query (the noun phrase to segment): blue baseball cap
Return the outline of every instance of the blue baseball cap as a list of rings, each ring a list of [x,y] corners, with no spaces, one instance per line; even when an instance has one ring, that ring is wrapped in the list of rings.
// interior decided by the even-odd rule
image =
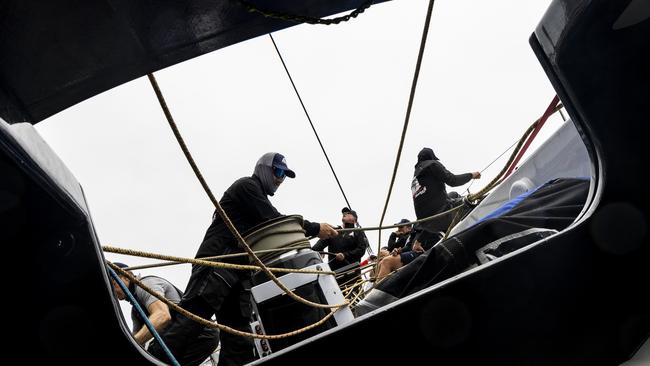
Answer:
[[[276,153],[273,158],[272,167],[282,169],[288,177],[293,178],[295,178],[295,172],[288,168],[287,164],[286,159],[282,154],[278,153]]]
[[[403,226],[410,226],[410,221],[407,219],[401,219],[399,222],[394,224],[394,225]]]

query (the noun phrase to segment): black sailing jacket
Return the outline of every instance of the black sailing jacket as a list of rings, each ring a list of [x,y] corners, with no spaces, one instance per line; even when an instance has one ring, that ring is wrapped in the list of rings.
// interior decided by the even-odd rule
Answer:
[[[227,189],[219,202],[239,232],[243,233],[259,224],[281,215],[273,206],[264,192],[259,177],[253,176],[240,178]],[[216,212],[196,255],[197,258],[222,254],[223,245],[229,246],[237,251],[243,251],[238,248],[237,242],[221,218]],[[305,220],[303,226],[306,231],[306,236],[313,236],[318,234],[320,227],[319,223],[312,223]]]
[[[332,238],[319,240],[313,247],[312,249],[316,251],[321,251],[327,247],[327,251],[333,253],[343,253],[346,258],[342,261],[336,260],[333,255],[329,255],[330,267],[333,270],[340,268],[355,262],[359,262],[365,252],[366,244],[366,235],[362,232],[354,232],[350,233],[344,233]]]
[[[436,159],[434,160],[424,160],[416,163],[414,175],[411,186],[413,199],[417,218],[420,219],[433,215],[451,208],[451,201],[447,194],[445,184],[452,186],[460,186],[470,181],[472,177],[472,173],[468,173],[455,175],[448,171],[440,161]]]

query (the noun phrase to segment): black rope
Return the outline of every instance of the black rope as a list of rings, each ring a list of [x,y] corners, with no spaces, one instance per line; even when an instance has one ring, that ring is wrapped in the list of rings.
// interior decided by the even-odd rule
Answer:
[[[409,99],[406,115],[394,168],[387,196],[385,204],[380,221],[379,226],[381,226],[385,217],[386,212],[392,191],[401,156],[401,154],[410,117],[413,102],[420,70],[426,43],[432,12],[434,4],[434,0],[430,0],[429,3],[420,46]],[[381,245],[381,231],[378,232],[379,240],[377,253],[379,253]]]
[[[350,204],[344,191],[337,175],[330,160],[312,121],[307,110],[299,93],[288,69],[282,56],[271,33],[269,36],[279,57],[288,77],[297,96],[310,125],[326,159],[328,164],[346,203],[348,208],[352,209]]]

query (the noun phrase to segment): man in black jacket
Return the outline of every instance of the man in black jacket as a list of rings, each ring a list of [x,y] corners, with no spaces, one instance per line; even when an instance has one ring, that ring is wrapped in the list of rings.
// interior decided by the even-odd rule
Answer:
[[[235,270],[194,265],[190,279],[180,305],[187,310],[206,319],[216,315],[217,322],[242,331],[250,332],[249,322],[251,315],[250,292],[250,271]],[[286,177],[295,178],[295,173],[288,168],[284,156],[278,153],[266,153],[258,160],[252,176],[241,178],[234,182],[226,191],[219,202],[239,232],[243,233],[259,224],[281,215],[273,206],[267,196],[272,196]],[[212,223],[208,229],[196,255],[197,258],[243,252],[220,216],[214,213]],[[222,330],[219,365],[223,366],[244,364],[253,360],[253,341],[249,338],[232,335]],[[174,323],[168,329],[163,339],[174,354],[182,354],[185,348],[197,339],[203,326],[179,315],[182,320]],[[303,226],[307,237],[317,235],[321,238],[329,238],[338,234],[329,224],[310,222],[305,220]],[[239,256],[227,261],[233,263],[248,264],[248,256]],[[159,348],[156,352],[163,353]]]
[[[455,192],[447,193],[445,185],[454,186],[459,186],[468,182],[472,179],[479,179],[481,176],[480,172],[475,172],[456,175],[448,171],[435,155],[431,148],[423,148],[418,155],[418,161],[415,167],[411,188],[416,214],[418,220],[446,211],[462,203],[459,195]],[[419,224],[414,229],[414,239],[410,245],[406,245],[402,250],[393,250],[390,256],[384,257],[379,264],[378,279],[382,278],[397,269],[411,262],[418,256],[433,246],[442,236],[441,232],[446,232],[454,215],[448,215],[443,217]]]
[[[365,252],[366,246],[366,236],[362,231],[345,233],[332,238],[319,240],[312,248],[315,251],[321,251],[327,248],[329,253],[335,253],[333,258],[328,254],[329,265],[332,270],[336,270],[352,263],[359,262]],[[354,228],[358,218],[357,213],[344,206],[342,210],[342,222],[344,228]]]
[[[411,227],[409,219],[403,219],[399,222],[394,225],[398,225],[397,230],[390,234],[387,247],[388,247],[388,252],[392,252],[393,250],[399,248],[403,248],[407,244],[411,234]]]
[[[411,188],[417,219],[422,219],[450,209],[461,203],[460,196],[455,192],[447,193],[445,185],[454,187],[462,185],[468,182],[472,179],[478,179],[482,176],[479,172],[475,172],[456,175],[448,171],[435,155],[431,148],[423,148],[418,155],[418,161],[415,167]],[[428,230],[441,231],[446,231],[450,223],[450,219],[445,220],[437,220],[425,225]]]

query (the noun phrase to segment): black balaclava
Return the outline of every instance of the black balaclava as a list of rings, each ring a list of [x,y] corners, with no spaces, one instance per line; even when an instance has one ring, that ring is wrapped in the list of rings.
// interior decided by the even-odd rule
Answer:
[[[276,154],[275,152],[270,152],[265,154],[260,157],[255,166],[253,175],[258,177],[260,179],[264,193],[270,196],[273,196],[278,187],[275,183],[275,179],[273,172],[273,161]]]
[[[435,155],[432,149],[431,148],[427,148],[425,147],[419,152],[418,157],[418,163],[428,160],[439,160]]]

